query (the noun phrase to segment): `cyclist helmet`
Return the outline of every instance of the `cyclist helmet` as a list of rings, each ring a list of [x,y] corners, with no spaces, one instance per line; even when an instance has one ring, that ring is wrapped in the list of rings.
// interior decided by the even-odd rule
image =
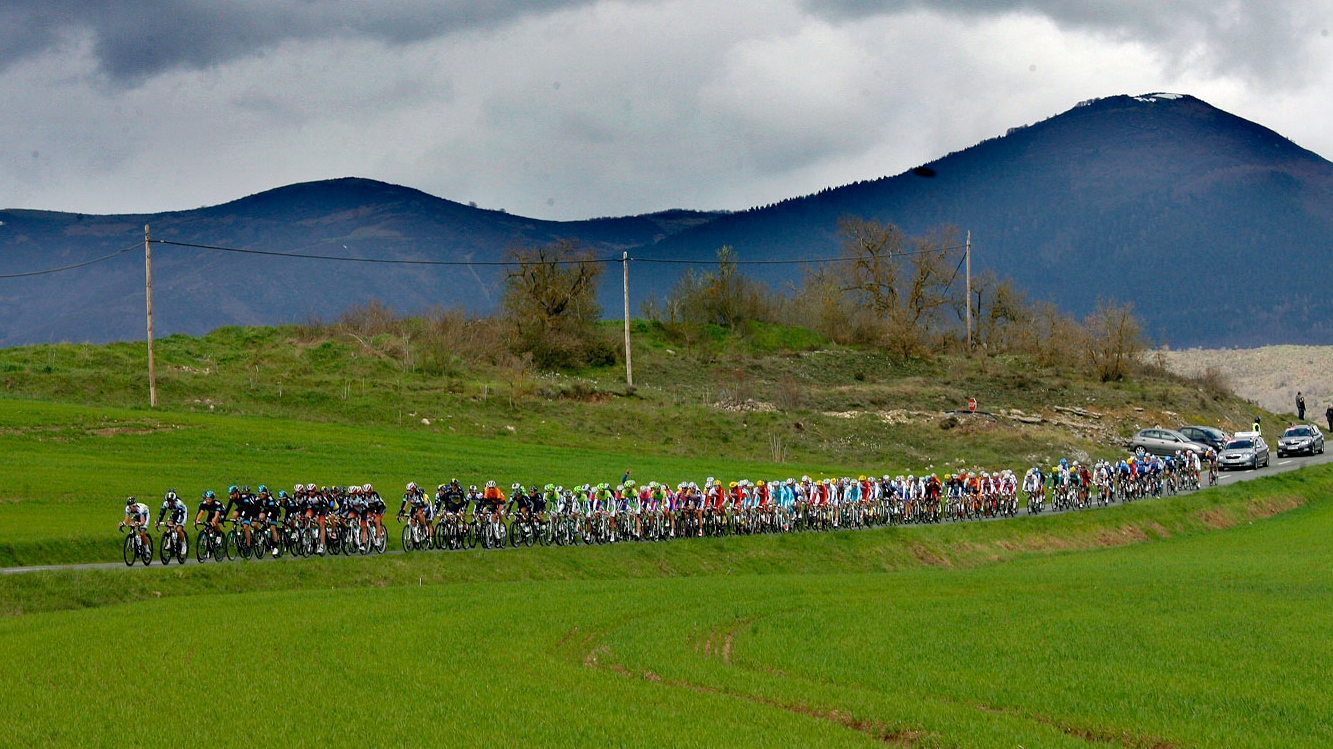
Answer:
[[[534,484],[529,487],[528,494],[537,494],[541,491],[538,486]]]
[[[486,488],[496,488],[496,483],[494,480],[490,480],[486,482]]]
[[[294,486],[293,491],[297,493],[301,492],[305,490],[305,486],[299,483]]]
[[[729,488],[730,488],[734,489],[738,487],[738,482],[733,481],[729,483]]]
[[[307,491],[312,491],[312,492],[316,490],[316,485],[313,483],[309,483],[305,486]]]
[[[446,490],[447,486],[446,484],[441,484],[437,486],[437,492],[443,492]]]
[[[178,498],[175,491],[173,487],[173,489],[168,489],[166,493],[164,498],[167,500],[174,500]]]
[[[126,507],[130,507],[136,504],[136,499],[132,496],[128,496],[126,502]]]
[[[281,499],[287,499],[288,495],[286,491],[281,489],[278,493],[278,498]]]
[[[215,498],[215,493],[211,490],[205,490],[202,495],[203,499],[210,500]]]
[[[231,494],[238,493],[239,491],[238,487],[235,485],[231,485],[228,490],[228,493]]]
[[[548,483],[545,487],[545,492],[550,492],[555,491],[555,486],[552,484]]]
[[[411,492],[415,491],[419,488],[414,481],[410,481],[405,487],[406,491]]]
[[[478,492],[478,487],[475,485],[471,485],[470,484],[468,492],[474,493]]]
[[[266,485],[260,485],[258,489],[258,493],[263,494],[268,492],[268,489]]]
[[[766,482],[764,480],[760,480],[756,483],[758,487],[762,487],[766,486]]]
[[[511,491],[521,491],[522,489],[521,484],[517,482],[511,485]]]
[[[366,483],[368,484],[363,485],[362,490],[365,493],[372,493],[374,490],[372,484]]]

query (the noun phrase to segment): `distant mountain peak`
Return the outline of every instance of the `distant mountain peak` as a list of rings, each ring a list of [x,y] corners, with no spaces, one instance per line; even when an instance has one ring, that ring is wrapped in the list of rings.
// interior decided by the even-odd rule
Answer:
[[[1266,128],[1183,93],[1155,92],[1098,98],[900,174],[848,184],[737,213],[667,210],[643,215],[557,222],[481,209],[399,185],[353,177],[288,185],[208,208],[143,216],[84,216],[36,211],[0,211],[0,273],[21,272],[94,258],[129,246],[147,222],[157,237],[204,244],[403,260],[502,261],[509,247],[567,239],[580,241],[600,253],[662,259],[709,259],[725,244],[747,259],[811,260],[839,253],[838,219],[848,215],[893,222],[912,235],[945,224],[973,232],[973,272],[988,270],[1011,277],[1035,298],[1054,302],[1069,314],[1084,315],[1103,297],[1135,303],[1150,335],[1174,346],[1333,342],[1333,304],[1321,273],[1333,227],[1333,164]],[[200,332],[231,323],[274,323],[336,313],[373,295],[405,311],[440,304],[490,309],[502,274],[498,267],[377,266],[229,254],[175,247],[154,256],[156,323],[161,331]],[[111,261],[56,275],[10,280],[0,287],[0,345],[49,340],[106,340],[142,336],[142,263],[127,253]],[[670,289],[682,266],[644,264],[636,268],[631,303]],[[803,266],[773,264],[750,271],[777,286],[798,280]],[[608,277],[607,291],[619,306],[619,284]]]

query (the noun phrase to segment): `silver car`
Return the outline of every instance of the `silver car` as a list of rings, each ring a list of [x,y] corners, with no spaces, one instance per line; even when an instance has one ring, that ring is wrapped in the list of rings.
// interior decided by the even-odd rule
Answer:
[[[1142,448],[1145,452],[1161,456],[1172,456],[1178,451],[1192,452],[1201,456],[1205,455],[1209,448],[1203,444],[1192,441],[1182,434],[1173,430],[1160,428],[1153,428],[1140,430],[1131,441],[1130,446],[1131,451]]]
[[[1277,446],[1277,454],[1279,458],[1295,454],[1307,454],[1311,455],[1323,453],[1325,438],[1316,425],[1302,424],[1288,427],[1279,439]]]
[[[1218,462],[1219,468],[1223,470],[1244,468],[1253,469],[1269,465],[1270,459],[1269,449],[1262,436],[1257,433],[1239,433],[1229,442],[1219,455]]]

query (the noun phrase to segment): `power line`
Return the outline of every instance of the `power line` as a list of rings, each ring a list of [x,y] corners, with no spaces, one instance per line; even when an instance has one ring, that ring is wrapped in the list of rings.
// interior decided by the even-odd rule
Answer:
[[[373,258],[339,256],[313,253],[270,251],[158,239],[152,239],[151,243],[156,244],[262,256],[393,265],[447,266],[481,266],[502,267],[525,264],[523,260],[495,261],[473,261]],[[710,265],[718,262],[717,258],[709,259],[644,258],[642,257],[614,257],[556,260],[544,262],[562,265],[607,264],[628,261],[644,263],[687,265]],[[70,265],[36,271],[0,275],[0,279],[41,276],[75,269],[99,263],[138,248],[137,244],[94,259]],[[756,260],[731,260],[734,265],[780,265],[852,262],[861,259],[853,256],[825,258]],[[893,253],[890,257],[906,257],[961,249],[961,246]]]
[[[958,274],[962,267],[963,263],[966,259],[966,256],[960,258],[959,262],[945,287],[946,292],[951,286],[954,280],[956,280]]]
[[[255,255],[377,264],[406,265],[453,266],[505,266],[521,264],[517,261],[460,261],[366,258],[291,252],[268,251],[154,239],[151,243],[158,244]],[[560,264],[578,264],[620,262],[620,258],[610,259],[590,259],[551,261]]]
[[[772,265],[795,264],[816,264],[842,262],[854,262],[864,259],[858,256],[842,256],[831,258],[758,260],[733,260],[727,261],[737,265]],[[643,258],[629,257],[630,261],[645,263],[698,265],[708,265],[717,263],[718,259],[699,260],[656,258]],[[939,248],[930,248],[904,252],[890,253],[889,258],[905,257],[964,249],[964,245]]]
[[[124,253],[138,248],[137,244],[100,257],[79,263],[65,266],[37,271],[0,275],[0,279],[6,279],[38,276],[56,273],[76,269],[105,261]]]

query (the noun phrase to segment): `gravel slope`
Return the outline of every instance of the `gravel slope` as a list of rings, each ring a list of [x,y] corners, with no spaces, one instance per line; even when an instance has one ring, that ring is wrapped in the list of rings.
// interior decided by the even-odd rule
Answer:
[[[1251,349],[1192,349],[1160,352],[1167,369],[1183,375],[1194,376],[1204,373],[1209,367],[1215,367],[1226,377],[1237,394],[1273,412],[1295,414],[1295,398],[1298,391],[1303,392],[1307,406],[1307,419],[1323,422],[1324,411],[1333,400],[1333,346],[1278,345]]]

